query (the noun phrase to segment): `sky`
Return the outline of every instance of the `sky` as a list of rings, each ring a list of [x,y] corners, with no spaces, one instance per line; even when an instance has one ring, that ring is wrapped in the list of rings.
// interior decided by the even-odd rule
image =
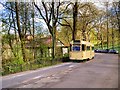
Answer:
[[[113,2],[118,2],[120,0],[77,0],[78,2],[109,2],[107,1],[112,2],[115,1]],[[41,0],[19,0],[17,1],[24,2],[29,2],[36,1],[34,2],[38,1],[36,2],[41,2]],[[76,0],[60,0],[61,1],[70,1],[75,2]],[[17,0],[1,0],[3,1],[7,1],[12,2]],[[52,0],[43,0],[47,2],[52,2]],[[56,2],[60,1],[58,0],[53,0]]]
[[[103,2],[108,2],[106,1],[113,2],[118,2],[120,0],[77,0],[79,2],[91,2],[95,3],[96,6],[100,8],[104,7],[102,6]],[[0,14],[4,8],[0,3]],[[19,1],[23,1],[27,2],[34,1],[32,0],[18,0]],[[73,1],[74,2],[76,0],[60,0],[61,1]],[[36,2],[40,2],[42,0],[34,0]],[[0,1],[0,2],[4,2],[7,1],[7,0],[4,0]],[[45,0],[43,1],[48,1],[49,2],[53,0]],[[9,1],[17,1],[15,0],[8,0]],[[59,1],[59,0],[55,0],[55,1]]]
[[[78,0],[78,2],[91,2],[95,3],[98,7],[102,7],[102,3],[105,2],[109,1],[110,2],[118,2],[120,0]],[[18,0],[19,1],[23,1],[27,2],[34,1],[32,0]],[[4,8],[0,3],[0,10],[1,12]],[[73,1],[74,2],[76,0],[59,0],[61,1]],[[34,0],[36,2],[40,2],[42,0]],[[4,2],[7,1],[7,0],[4,0],[0,1],[0,2]],[[49,2],[53,0],[45,0],[43,1],[48,1]],[[17,1],[15,0],[8,0],[9,1]],[[54,0],[57,1],[58,1],[58,0]]]
[[[1,12],[4,8],[0,3],[0,10]]]
[[[106,2],[109,1],[109,2],[113,2],[113,1],[119,1],[119,0],[78,0],[78,2],[92,2],[92,3],[95,3],[96,6],[99,8],[103,9],[104,6],[103,6],[103,2]],[[44,25],[43,27],[44,29],[47,29],[47,26],[45,24],[44,20],[38,18],[35,18],[35,20],[36,22],[42,22]],[[5,8],[0,4],[0,13],[2,13],[3,9]],[[32,1],[32,0],[18,0],[18,1],[26,1],[26,2],[29,2]],[[74,2],[75,0],[60,0],[60,1],[73,1]],[[41,0],[33,0],[37,2],[40,2]],[[49,2],[53,0],[44,0],[44,1],[47,1]],[[0,20],[0,27],[1,27],[2,24]],[[2,0],[2,2],[5,2],[6,0]],[[9,1],[15,1],[15,0],[9,0]],[[55,1],[58,1],[58,0],[55,0]],[[2,31],[0,30],[0,31]],[[1,2],[1,1],[0,2]],[[37,3],[38,4],[38,3]],[[1,28],[0,28],[1,29]]]
[[[0,3],[0,12],[1,14],[3,9],[4,9],[2,5]],[[2,30],[2,23],[0,19],[0,33]]]

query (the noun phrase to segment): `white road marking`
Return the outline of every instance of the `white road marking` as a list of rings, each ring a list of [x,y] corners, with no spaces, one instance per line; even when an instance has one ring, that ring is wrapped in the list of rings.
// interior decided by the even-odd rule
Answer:
[[[75,65],[71,65],[69,66],[70,68],[75,67]]]
[[[37,79],[43,77],[45,75],[41,75],[41,76],[34,77],[33,79]]]
[[[43,77],[43,75],[39,76],[29,79],[22,81],[22,83],[26,83],[32,80],[37,79]]]

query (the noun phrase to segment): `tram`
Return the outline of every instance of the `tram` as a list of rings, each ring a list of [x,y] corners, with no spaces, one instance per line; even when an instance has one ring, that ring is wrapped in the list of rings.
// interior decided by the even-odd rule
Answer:
[[[75,40],[70,42],[70,46],[69,59],[72,60],[83,60],[90,59],[94,58],[95,55],[94,50],[94,44],[91,43],[86,41],[79,40]]]

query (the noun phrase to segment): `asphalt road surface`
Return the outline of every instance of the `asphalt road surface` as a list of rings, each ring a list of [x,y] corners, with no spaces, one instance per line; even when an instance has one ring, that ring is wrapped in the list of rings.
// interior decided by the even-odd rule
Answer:
[[[10,75],[2,77],[2,88],[118,88],[118,55],[116,54],[112,54],[96,53],[95,56],[95,58],[91,60],[83,62],[68,62],[58,65],[44,68],[35,70],[33,71],[28,71],[20,73]]]

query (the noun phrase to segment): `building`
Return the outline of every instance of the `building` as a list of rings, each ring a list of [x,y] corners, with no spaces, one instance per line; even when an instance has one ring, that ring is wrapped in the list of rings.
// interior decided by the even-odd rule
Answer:
[[[47,57],[50,56],[51,58],[52,54],[52,37],[50,36],[39,38],[40,37],[35,37],[35,39],[33,40],[31,40],[32,39],[34,39],[30,37],[32,36],[27,35],[26,40],[26,48],[35,49],[35,50],[38,56],[39,55],[45,54],[43,55]],[[66,53],[67,55],[69,51],[68,47],[69,49],[69,45],[65,45],[61,40],[57,39],[56,40],[56,55],[58,55],[62,54],[64,56]],[[28,37],[29,38],[31,39],[29,41]],[[43,50],[46,49],[48,50]]]

